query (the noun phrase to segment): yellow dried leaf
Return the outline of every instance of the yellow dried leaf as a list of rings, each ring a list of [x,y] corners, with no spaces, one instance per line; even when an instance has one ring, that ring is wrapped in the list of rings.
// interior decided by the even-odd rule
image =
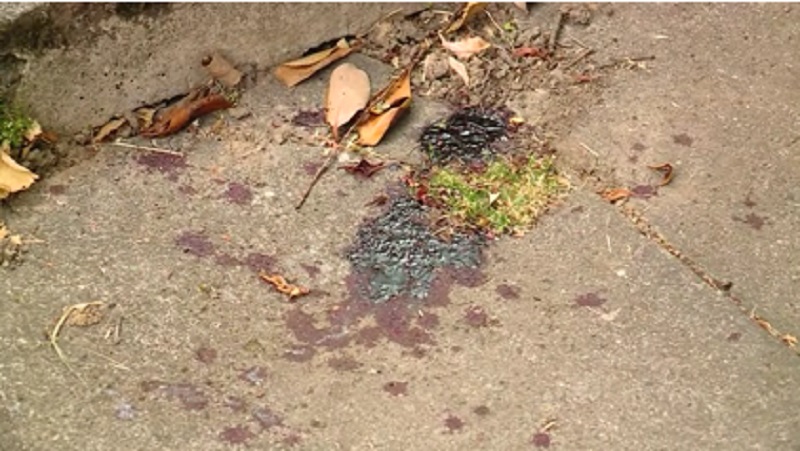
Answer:
[[[370,82],[368,74],[351,63],[345,63],[340,65],[332,71],[326,97],[326,121],[330,126],[335,139],[338,139],[338,129],[352,119],[358,112],[366,107],[370,98]]]
[[[357,143],[364,146],[374,146],[378,144],[391,126],[410,105],[411,101],[411,88],[410,77],[412,67],[408,67],[399,77],[395,79],[383,90],[377,94],[371,103],[368,115],[357,127],[359,137]]]
[[[468,2],[460,8],[451,24],[446,28],[445,33],[450,33],[458,30],[464,26],[467,22],[480,12],[484,10],[487,4],[483,2]]]
[[[92,143],[98,143],[103,141],[108,138],[112,135],[123,126],[127,123],[127,119],[123,118],[113,118],[99,128],[92,139]]]
[[[442,41],[442,46],[456,55],[459,59],[466,59],[492,46],[490,43],[479,37],[472,37],[456,41],[448,41],[441,36],[440,37]]]
[[[12,193],[24,190],[31,186],[38,177],[38,176],[25,167],[18,164],[2,149],[0,149],[0,199],[3,199]]]
[[[283,294],[287,295],[290,301],[297,297],[299,297],[310,293],[309,289],[288,283],[284,277],[279,275],[270,275],[264,272],[260,272],[259,277],[263,280],[271,284],[278,291]]]
[[[318,71],[332,63],[350,54],[356,47],[351,45],[346,39],[341,39],[331,48],[319,51],[307,56],[281,64],[273,73],[283,84],[289,87],[293,87],[311,76]]]
[[[468,88],[470,84],[470,79],[465,65],[454,58],[455,57],[449,56],[448,61],[449,67],[462,79]]]

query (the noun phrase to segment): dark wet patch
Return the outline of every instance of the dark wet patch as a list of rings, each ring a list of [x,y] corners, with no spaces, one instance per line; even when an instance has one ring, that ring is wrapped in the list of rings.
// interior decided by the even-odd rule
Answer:
[[[153,380],[141,382],[140,386],[144,392],[152,392],[157,391],[168,399],[173,400],[178,400],[186,410],[202,410],[208,405],[209,401],[205,394],[202,390],[191,384],[185,383],[168,383]]]
[[[315,349],[311,346],[307,345],[293,345],[284,351],[283,358],[290,361],[298,363],[308,362],[313,358],[316,353]]]
[[[244,261],[244,264],[253,271],[257,273],[263,271],[272,272],[277,261],[275,257],[263,253],[255,252],[247,255]]]
[[[200,347],[195,353],[195,358],[199,361],[205,364],[209,364],[213,363],[216,359],[217,355],[217,351],[215,349],[208,347]]]
[[[230,182],[223,196],[228,202],[240,205],[249,205],[253,198],[253,193],[247,185],[237,182]]]
[[[648,199],[656,195],[657,195],[657,188],[650,185],[637,185],[631,189],[632,197],[644,199]]]
[[[472,327],[477,328],[490,326],[489,325],[490,320],[488,315],[482,307],[478,306],[471,306],[466,309],[464,316],[464,320],[466,324]]]
[[[310,277],[315,279],[320,273],[321,272],[319,267],[315,265],[313,265],[301,263],[300,265],[302,269],[304,269]]]
[[[748,208],[752,208],[756,206],[757,206],[757,202],[753,201],[750,194],[748,194],[745,199],[742,203]]]
[[[754,213],[750,213],[743,218],[741,218],[733,215],[733,219],[748,225],[755,230],[760,231],[764,225],[767,225],[767,217],[763,217],[758,215]]]
[[[688,135],[684,133],[680,133],[682,134],[673,135],[672,138],[674,143],[685,147],[690,147],[693,143],[693,139]]]
[[[647,147],[643,144],[639,142],[637,142],[632,145],[631,149],[637,152],[641,152],[647,149]]]
[[[239,426],[227,427],[218,435],[220,440],[232,445],[240,444],[244,444],[256,436],[249,429],[249,427],[245,425],[237,425]]]
[[[465,422],[457,416],[452,415],[448,415],[448,417],[444,420],[444,424],[448,431],[448,432],[452,433],[456,432],[460,430],[465,426]]]
[[[491,412],[491,411],[488,407],[484,405],[479,405],[481,406],[478,406],[473,409],[473,413],[481,417],[483,417],[488,416]]]
[[[259,385],[266,379],[267,375],[267,371],[263,367],[259,366],[254,366],[244,370],[239,374],[238,378],[251,384],[252,385]]]
[[[247,402],[242,398],[234,396],[226,396],[223,401],[223,405],[228,408],[233,412],[238,413],[244,412],[247,408]]]
[[[549,434],[545,432],[538,432],[533,435],[531,439],[531,443],[536,447],[541,448],[549,448],[551,442],[551,438]]]
[[[65,194],[67,190],[67,186],[65,185],[57,184],[55,185],[50,185],[48,188],[48,193],[52,195],[57,196],[63,195]]]
[[[333,357],[328,359],[327,363],[329,367],[337,371],[343,372],[346,371],[353,371],[361,367],[363,365],[352,357],[347,355],[340,357]]]
[[[574,301],[576,307],[598,307],[602,305],[607,302],[607,300],[598,296],[596,293],[591,292],[584,294],[580,295],[575,298]]]
[[[393,396],[403,396],[407,395],[408,383],[409,382],[392,381],[387,383],[383,385],[383,390]]]
[[[302,436],[295,432],[288,432],[282,437],[281,442],[284,446],[292,447],[300,445],[302,442]]]
[[[148,172],[152,172],[156,171],[161,173],[167,175],[169,180],[176,181],[180,172],[186,169],[188,166],[185,155],[177,155],[160,152],[151,152],[140,155],[135,159],[137,163],[147,168]]]
[[[506,284],[498,284],[495,289],[496,293],[502,297],[502,298],[507,300],[518,299],[521,291],[519,287],[514,286]]]
[[[291,120],[292,125],[313,128],[325,126],[324,112],[321,108],[317,110],[300,110]]]
[[[420,138],[421,148],[435,164],[445,164],[456,161],[466,164],[472,164],[490,161],[497,151],[491,144],[507,139],[507,119],[505,115],[497,111],[474,107],[470,107],[458,111],[446,119],[435,122],[425,129]]]
[[[199,232],[185,231],[178,236],[175,241],[176,245],[181,248],[184,253],[190,254],[199,257],[206,257],[212,255],[214,252],[214,245],[205,234]]]
[[[283,418],[278,413],[267,407],[258,407],[252,413],[252,417],[260,426],[263,431],[283,424]]]
[[[727,341],[730,342],[737,342],[741,339],[742,335],[740,332],[733,332],[727,337]]]
[[[231,255],[226,253],[217,253],[214,260],[217,265],[224,266],[239,266],[244,265],[242,261]]]
[[[428,296],[437,271],[442,268],[478,268],[482,261],[482,246],[484,241],[478,236],[456,233],[448,242],[432,234],[427,224],[428,209],[409,197],[397,197],[383,214],[364,223],[359,229],[355,242],[347,252],[347,256],[355,271],[366,283],[358,287],[366,298],[377,303],[384,302],[394,297],[405,296],[421,300]]]

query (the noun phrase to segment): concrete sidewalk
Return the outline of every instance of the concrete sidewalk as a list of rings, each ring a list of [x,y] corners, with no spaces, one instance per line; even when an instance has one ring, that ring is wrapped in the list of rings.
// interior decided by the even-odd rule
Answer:
[[[679,249],[716,277],[733,281],[731,295],[757,310],[781,331],[797,335],[796,271],[797,211],[790,209],[800,168],[792,164],[798,147],[796,69],[781,42],[796,42],[798,9],[781,5],[610,5],[585,28],[569,32],[600,52],[598,59],[655,54],[646,72],[635,71],[607,80],[602,99],[562,137],[557,148],[576,189],[522,239],[505,238],[490,244],[481,274],[439,287],[410,314],[389,304],[367,308],[350,300],[347,282],[350,268],[343,255],[362,220],[381,211],[365,205],[399,175],[389,169],[364,182],[340,170],[326,174],[301,212],[293,208],[323,156],[312,131],[289,125],[294,114],[321,106],[326,76],[317,77],[289,92],[266,75],[242,100],[253,117],[211,124],[158,141],[160,146],[185,152],[185,159],[105,146],[95,157],[45,179],[1,209],[2,217],[14,231],[46,241],[31,245],[21,264],[0,274],[3,307],[0,316],[0,448],[12,450],[215,449],[487,449],[800,449],[800,360],[795,352],[760,328],[730,297],[709,287],[689,267],[637,231],[619,208],[602,201],[577,175],[593,168],[603,184],[632,186],[650,179],[645,164],[670,160],[678,168],[675,180],[652,198],[631,203]],[[67,329],[60,342],[79,378],[63,366],[42,335],[64,306],[96,300],[115,304],[101,325]],[[449,108],[425,98],[415,100],[412,114],[379,149],[382,154],[413,160],[419,125],[440,118]],[[317,292],[292,304],[258,280],[254,270],[264,266],[287,275]],[[380,84],[392,71],[380,63],[359,55],[351,57]],[[535,10],[526,26],[547,23]],[[55,52],[32,64],[54,64]],[[341,23],[325,33],[342,33]],[[601,154],[597,160],[580,143]]]

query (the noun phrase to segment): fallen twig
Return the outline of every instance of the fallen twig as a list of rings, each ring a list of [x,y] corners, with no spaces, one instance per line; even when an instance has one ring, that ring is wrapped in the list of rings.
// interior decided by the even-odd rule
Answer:
[[[559,11],[552,31],[549,38],[548,47],[548,51],[552,53],[555,49],[561,29],[562,29],[565,15],[565,12]]]
[[[568,69],[571,68],[584,59],[594,53],[594,49],[586,48],[574,59],[566,65],[565,65],[564,69]]]
[[[309,196],[314,187],[318,182],[321,178],[324,173],[328,171],[338,157],[339,153],[339,150],[334,150],[325,162],[317,171],[314,177],[307,188],[299,202],[295,207],[296,210],[300,210]]]
[[[603,69],[616,66],[621,64],[628,63],[633,63],[645,61],[651,61],[656,59],[655,55],[647,55],[645,56],[620,58],[614,59],[609,62],[602,65],[598,66],[598,69]]]
[[[119,141],[115,141],[108,144],[119,147],[132,149],[137,150],[154,152],[172,155],[179,156],[184,156],[184,153],[167,149],[139,145],[127,143]]]

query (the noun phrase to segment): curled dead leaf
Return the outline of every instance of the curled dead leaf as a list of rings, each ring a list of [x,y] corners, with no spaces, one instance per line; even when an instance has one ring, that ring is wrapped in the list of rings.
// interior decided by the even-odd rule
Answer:
[[[601,195],[605,200],[611,203],[616,202],[620,200],[629,198],[633,193],[626,188],[615,188],[613,189],[608,189],[602,192]]]
[[[445,33],[451,33],[460,29],[474,17],[486,8],[487,3],[483,2],[468,2],[458,9],[452,21],[445,30]]]
[[[355,50],[359,45],[358,41],[349,41],[343,38],[330,48],[321,50],[306,56],[290,61],[284,63],[274,70],[275,77],[288,87],[292,87],[296,85],[310,77],[318,71],[332,63],[348,55]]]
[[[454,58],[451,55],[448,59],[448,64],[451,69],[462,79],[467,87],[471,86],[470,85],[470,78],[468,74],[467,69],[465,65]]]
[[[472,37],[456,41],[447,41],[444,37],[440,35],[443,47],[451,52],[461,59],[466,59],[478,53],[491,47],[491,44],[480,37]]]
[[[659,186],[664,186],[668,184],[672,181],[673,177],[673,166],[669,163],[664,163],[656,165],[648,165],[649,168],[657,171],[662,174],[662,179],[659,183]]]
[[[200,89],[192,92],[175,104],[165,108],[157,113],[151,126],[143,129],[140,134],[145,137],[163,137],[174,133],[180,130],[192,120],[218,110],[229,108],[234,104],[222,94],[210,92],[206,89]]]
[[[369,178],[373,175],[386,167],[384,162],[380,161],[375,163],[363,158],[357,163],[352,163],[338,167],[338,168],[346,171],[351,174],[357,175],[365,178]]]
[[[293,299],[310,293],[309,289],[288,283],[284,277],[279,275],[270,275],[263,271],[259,273],[259,277],[266,282],[270,284],[278,291],[283,294],[287,295],[289,300],[292,301]]]
[[[241,82],[242,77],[242,73],[238,70],[226,59],[218,53],[214,53],[214,54],[207,56],[202,60],[202,64],[208,71],[212,78],[216,79],[229,88],[233,88]]]
[[[391,126],[410,105],[411,101],[411,88],[410,77],[413,66],[404,70],[399,76],[394,79],[381,91],[375,95],[371,101],[367,114],[363,115],[356,128],[358,132],[358,144],[365,146],[374,146],[378,144]]]
[[[97,129],[92,138],[92,143],[96,144],[110,138],[121,128],[128,123],[126,118],[121,117],[119,118],[113,118]]]
[[[152,126],[153,121],[157,111],[155,108],[145,107],[137,109],[133,111],[137,121],[138,129],[146,129]]]
[[[334,138],[337,142],[339,128],[349,122],[356,114],[367,106],[370,98],[370,82],[368,74],[351,63],[343,63],[332,71],[326,97],[326,121],[331,128]]]
[[[12,158],[8,155],[8,145],[6,142],[3,148],[0,148],[0,199],[4,199],[13,193],[27,189],[38,179],[38,176],[25,167],[19,164]]]

